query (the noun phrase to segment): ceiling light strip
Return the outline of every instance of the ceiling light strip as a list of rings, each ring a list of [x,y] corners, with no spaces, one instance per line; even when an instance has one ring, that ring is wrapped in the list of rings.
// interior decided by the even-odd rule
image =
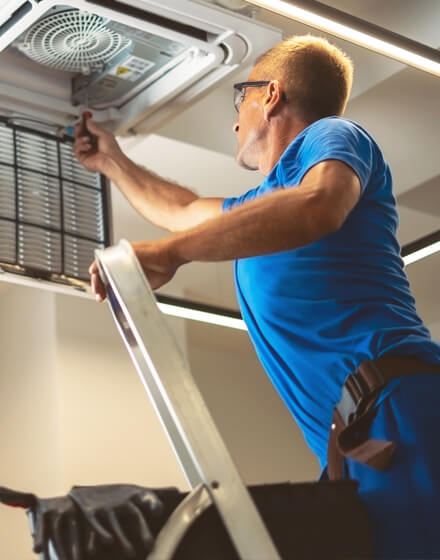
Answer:
[[[440,241],[417,251],[403,258],[405,266],[415,262],[433,254],[440,251]]]
[[[222,315],[215,313],[201,311],[175,305],[166,304],[158,302],[158,305],[160,310],[165,314],[176,317],[222,326],[246,331],[247,328],[243,320]]]
[[[159,307],[163,313],[173,316],[207,323],[246,331],[247,329],[239,311],[213,305],[192,301],[182,298],[160,294],[156,294],[156,298],[158,302]]]
[[[405,265],[411,264],[440,251],[440,230],[439,230],[432,233],[406,245],[402,247],[401,253]]]
[[[343,39],[408,65],[440,77],[440,52],[435,49],[412,40],[341,11],[313,0],[298,0],[294,3],[281,0],[246,0],[247,2],[272,11]]]

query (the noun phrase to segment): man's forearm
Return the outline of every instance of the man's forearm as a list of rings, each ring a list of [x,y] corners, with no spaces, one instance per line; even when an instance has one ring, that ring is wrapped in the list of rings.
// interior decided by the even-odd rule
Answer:
[[[359,178],[350,167],[341,161],[331,160],[322,162],[312,167],[303,178],[299,186],[281,189],[256,199],[187,231],[171,236],[167,242],[171,263],[173,259],[177,266],[192,261],[219,261],[237,259],[280,252],[306,246],[338,230],[359,200],[361,190]]]
[[[178,265],[193,261],[223,261],[279,252],[305,246],[338,229],[333,219],[327,219],[328,213],[322,205],[323,201],[314,196],[313,192],[305,193],[300,189],[289,189],[267,195],[188,230],[171,236],[168,240],[171,257]]]
[[[185,215],[190,204],[200,198],[196,194],[185,188],[161,178],[142,168],[127,157],[123,156],[113,163],[109,169],[107,175],[110,180],[114,182],[130,203],[141,215],[154,224],[170,231],[178,231],[185,228]],[[195,224],[189,222],[187,228]]]

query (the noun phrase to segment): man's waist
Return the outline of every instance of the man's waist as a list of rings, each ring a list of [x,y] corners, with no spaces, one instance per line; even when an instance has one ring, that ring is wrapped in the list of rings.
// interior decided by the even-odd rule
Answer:
[[[348,457],[378,470],[385,470],[389,465],[395,451],[396,444],[391,441],[368,439],[369,428],[375,413],[375,405],[383,389],[391,382],[400,378],[417,374],[430,373],[440,374],[440,365],[427,362],[417,357],[387,354],[379,358],[362,363],[355,372],[348,376],[343,386],[340,402],[335,406],[328,447],[328,471],[330,479],[336,479],[342,476],[343,458]]]
[[[346,425],[355,418],[362,410],[364,403],[372,397],[378,395],[381,390],[386,386],[388,382],[404,376],[428,372],[440,373],[440,363],[436,364],[430,363],[416,356],[409,356],[394,354],[387,354],[381,357],[361,363],[354,373],[350,374],[346,379],[342,389],[341,398],[336,407]]]

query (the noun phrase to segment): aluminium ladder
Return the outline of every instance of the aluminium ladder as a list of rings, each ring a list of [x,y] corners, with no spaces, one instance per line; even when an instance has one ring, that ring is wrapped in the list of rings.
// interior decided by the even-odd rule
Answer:
[[[101,277],[106,286],[109,303],[115,322],[172,446],[186,478],[192,490],[171,515],[157,537],[153,551],[148,556],[148,560],[171,560],[183,536],[192,523],[211,503],[215,505],[240,558],[244,560],[281,560],[277,551],[215,425],[181,352],[158,307],[153,293],[131,246],[127,241],[123,240],[117,245],[103,250],[95,250]]]

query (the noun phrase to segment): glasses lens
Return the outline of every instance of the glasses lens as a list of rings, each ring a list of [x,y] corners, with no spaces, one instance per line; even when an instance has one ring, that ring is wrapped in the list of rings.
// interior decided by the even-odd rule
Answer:
[[[234,89],[234,106],[237,112],[239,111],[240,104],[241,104],[244,98],[244,89],[238,88],[238,87]]]

